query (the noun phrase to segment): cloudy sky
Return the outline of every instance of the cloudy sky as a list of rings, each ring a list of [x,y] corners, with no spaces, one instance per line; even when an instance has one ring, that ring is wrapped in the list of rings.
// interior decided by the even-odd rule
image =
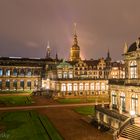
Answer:
[[[91,58],[96,59],[101,57],[105,57],[108,49],[110,50],[111,56],[114,60],[122,59],[121,55],[123,51],[124,42],[126,41],[129,45],[137,39],[140,35],[140,0],[0,0],[0,56],[11,56],[34,57],[45,57],[45,49],[47,43],[49,40],[52,52],[53,57],[57,51],[59,58],[69,58],[69,50],[72,45],[73,41],[73,23],[76,22],[77,24],[78,41],[81,49],[81,55],[83,59],[89,59]]]

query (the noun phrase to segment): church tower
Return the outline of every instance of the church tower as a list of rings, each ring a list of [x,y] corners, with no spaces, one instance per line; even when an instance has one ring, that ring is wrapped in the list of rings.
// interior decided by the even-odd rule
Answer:
[[[74,25],[74,37],[73,44],[70,51],[70,61],[79,61],[80,59],[80,47],[78,45],[77,35],[76,30],[76,22]]]
[[[50,48],[49,41],[46,49],[46,59],[50,58],[51,49]]]

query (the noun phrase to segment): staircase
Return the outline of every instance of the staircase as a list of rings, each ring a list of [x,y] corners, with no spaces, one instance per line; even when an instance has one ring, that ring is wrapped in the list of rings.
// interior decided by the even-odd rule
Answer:
[[[140,127],[137,126],[133,124],[134,125],[128,125],[123,131],[120,135],[120,136],[130,140],[140,140]]]

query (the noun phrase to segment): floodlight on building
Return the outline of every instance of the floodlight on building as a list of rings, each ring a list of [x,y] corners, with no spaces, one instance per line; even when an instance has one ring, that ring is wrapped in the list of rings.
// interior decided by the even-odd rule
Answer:
[[[134,117],[135,116],[135,112],[136,111],[132,110],[130,112],[131,117]]]

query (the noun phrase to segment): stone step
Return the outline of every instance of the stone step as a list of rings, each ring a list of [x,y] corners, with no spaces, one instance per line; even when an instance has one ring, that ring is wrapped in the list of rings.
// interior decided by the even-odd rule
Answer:
[[[121,138],[122,137],[132,140],[140,140],[140,127],[133,125],[128,126],[121,134]]]

